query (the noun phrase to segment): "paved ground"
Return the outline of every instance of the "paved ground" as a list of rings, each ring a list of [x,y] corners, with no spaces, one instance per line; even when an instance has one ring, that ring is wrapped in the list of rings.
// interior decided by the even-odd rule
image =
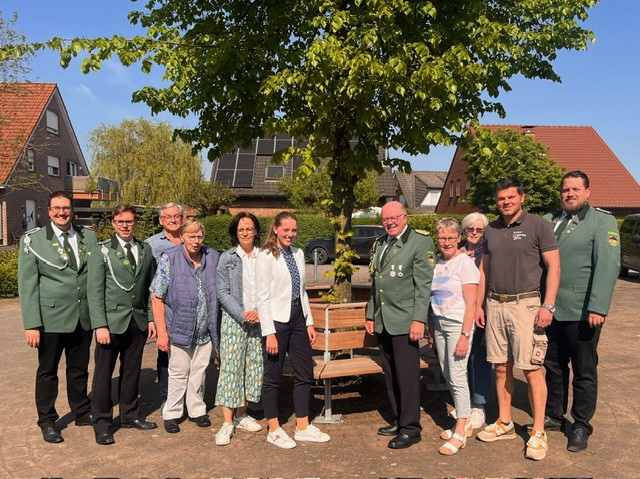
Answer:
[[[217,372],[213,366],[209,370],[206,396],[213,424],[212,429],[199,429],[193,423],[183,422],[181,434],[169,435],[162,428],[149,432],[126,430],[115,431],[115,446],[103,447],[95,445],[92,429],[75,427],[67,406],[63,376],[58,404],[65,442],[57,445],[44,443],[37,425],[33,396],[36,353],[25,345],[17,299],[0,301],[0,477],[189,477],[250,476],[311,477],[393,477],[406,476],[439,477],[483,476],[500,477],[638,477],[636,451],[640,441],[640,398],[638,307],[640,286],[637,275],[618,282],[612,310],[601,339],[600,398],[594,424],[596,430],[587,452],[575,455],[566,451],[566,440],[561,432],[549,433],[550,451],[546,460],[538,463],[523,459],[525,435],[522,425],[530,422],[525,386],[520,377],[516,386],[514,419],[520,427],[518,440],[486,445],[474,440],[456,456],[447,458],[437,454],[439,430],[450,424],[445,413],[451,407],[448,393],[423,393],[422,442],[408,450],[392,451],[386,447],[386,440],[374,432],[388,414],[381,376],[372,376],[338,385],[334,409],[344,414],[342,423],[321,427],[333,436],[328,444],[301,444],[292,451],[279,450],[265,442],[265,434],[240,432],[227,447],[216,447],[212,438],[222,422],[220,408],[213,408]],[[158,388],[154,381],[155,345],[149,343],[145,352],[141,382],[142,412],[160,424]],[[318,415],[322,407],[322,387],[314,387],[311,414]],[[293,432],[294,422],[291,405],[283,404],[282,418],[288,431]],[[291,383],[287,382],[283,395],[290,397]]]

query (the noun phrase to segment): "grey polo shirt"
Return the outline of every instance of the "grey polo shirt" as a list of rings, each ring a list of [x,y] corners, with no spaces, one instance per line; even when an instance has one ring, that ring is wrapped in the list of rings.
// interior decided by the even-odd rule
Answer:
[[[539,216],[523,211],[519,218],[510,225],[505,225],[502,218],[490,223],[485,231],[486,254],[490,256],[489,291],[504,294],[516,294],[540,290],[541,282],[545,268],[542,259],[542,253],[558,249],[558,245],[550,223]]]

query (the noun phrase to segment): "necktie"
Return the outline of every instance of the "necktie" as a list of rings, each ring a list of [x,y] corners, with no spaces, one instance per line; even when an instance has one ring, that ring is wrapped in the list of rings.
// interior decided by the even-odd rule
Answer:
[[[389,242],[387,246],[383,252],[380,259],[380,267],[384,266],[384,261],[388,253],[393,247],[397,241],[397,238],[393,238]]]
[[[293,255],[289,249],[282,248],[281,251],[282,255],[284,258],[291,276],[292,292],[292,300],[300,299],[300,275]]]
[[[132,247],[130,243],[127,243],[125,246],[127,257],[131,266],[132,269],[135,273],[136,269],[136,261],[132,251]]]
[[[556,239],[559,240],[562,233],[566,228],[569,222],[570,218],[568,215],[567,215],[557,228],[555,232]]]
[[[69,232],[63,232],[62,237],[63,235],[63,247],[66,253],[68,258],[67,262],[72,269],[77,270],[78,266],[75,254],[68,240]]]

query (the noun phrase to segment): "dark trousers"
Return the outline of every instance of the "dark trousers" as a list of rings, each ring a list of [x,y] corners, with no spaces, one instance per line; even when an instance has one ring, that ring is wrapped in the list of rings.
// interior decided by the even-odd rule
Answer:
[[[585,428],[590,435],[593,429],[589,422],[595,413],[597,400],[597,366],[598,360],[597,349],[601,328],[591,328],[586,321],[558,321],[554,319],[546,331],[548,339],[548,347],[544,364],[546,371],[546,379],[548,394],[545,414],[554,419],[559,420],[566,414],[568,406],[569,378],[569,363],[573,372],[573,401],[571,412],[575,426]]]
[[[138,393],[140,372],[143,350],[148,332],[140,330],[132,319],[127,330],[122,334],[110,334],[111,343],[107,345],[97,343],[95,351],[95,367],[92,394],[92,412],[94,428],[97,431],[107,430],[113,424],[111,390],[111,381],[117,358],[120,357],[120,370],[118,388],[118,397],[121,422],[126,423],[139,419],[138,410]]]
[[[392,410],[398,425],[398,434],[406,434],[413,438],[421,434],[420,418],[420,377],[418,341],[411,341],[408,334],[400,335],[391,335],[384,328],[382,333],[377,333],[387,391]]]
[[[66,370],[67,394],[70,408],[77,418],[83,418],[91,413],[91,404],[87,394],[88,366],[92,336],[92,331],[84,331],[79,322],[72,333],[53,333],[41,332],[40,343],[38,350],[38,359],[39,363],[36,375],[35,399],[38,416],[38,424],[41,428],[55,424],[59,417],[55,408],[55,404],[58,393],[58,366],[64,350],[66,360]]]
[[[488,404],[492,404],[495,400],[495,387],[493,377],[492,365],[487,360],[487,354],[486,343],[484,342],[485,332],[485,328],[476,328],[474,332],[471,349],[468,362],[468,376],[472,402],[472,406],[484,406]]]
[[[166,402],[168,387],[168,375],[169,357],[168,352],[158,350],[157,361],[157,373],[158,383],[159,383],[162,402]]]
[[[295,415],[299,418],[308,417],[309,411],[310,388],[313,381],[313,364],[310,344],[304,317],[300,302],[292,302],[290,319],[288,323],[274,322],[278,344],[278,355],[269,355],[264,346],[264,374],[262,398],[265,417],[271,419],[278,417],[278,411],[277,396],[282,377],[282,372],[285,356],[288,352],[294,374],[293,398]]]

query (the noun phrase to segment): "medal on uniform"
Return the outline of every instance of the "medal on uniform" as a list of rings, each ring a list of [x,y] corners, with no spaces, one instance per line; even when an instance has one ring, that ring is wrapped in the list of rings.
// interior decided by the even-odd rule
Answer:
[[[399,265],[398,268],[398,274],[397,272],[398,277],[403,277],[404,273],[402,271],[402,265]]]
[[[395,265],[391,265],[391,272],[389,274],[390,277],[394,277],[396,276]]]

